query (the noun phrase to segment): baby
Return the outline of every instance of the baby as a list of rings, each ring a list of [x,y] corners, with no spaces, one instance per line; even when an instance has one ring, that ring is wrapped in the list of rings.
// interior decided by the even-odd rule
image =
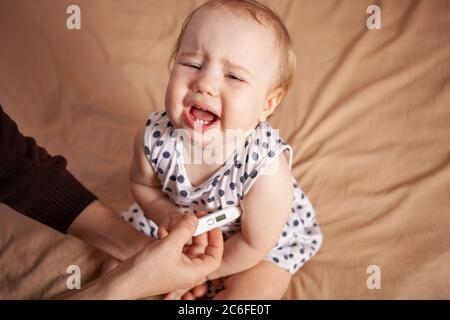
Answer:
[[[294,273],[319,250],[322,240],[322,234],[315,220],[314,210],[290,171],[292,163],[292,149],[266,121],[282,101],[291,83],[295,66],[295,55],[289,35],[281,20],[267,7],[253,0],[213,0],[205,3],[188,16],[183,26],[170,60],[170,79],[166,90],[165,111],[152,113],[144,126],[137,134],[130,176],[132,192],[137,203],[121,215],[140,230],[154,237],[166,235],[184,213],[197,214],[202,211],[212,212],[231,206],[239,206],[242,211],[240,219],[221,227],[226,240],[222,265],[208,276],[209,280],[225,278],[224,289],[216,295],[215,299],[278,299],[282,297]]]

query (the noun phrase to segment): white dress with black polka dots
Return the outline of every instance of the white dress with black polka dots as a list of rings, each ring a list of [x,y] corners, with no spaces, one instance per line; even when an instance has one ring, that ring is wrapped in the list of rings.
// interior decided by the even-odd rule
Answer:
[[[271,162],[283,151],[288,152],[289,168],[292,164],[292,150],[290,146],[281,140],[277,132],[266,122],[259,123],[252,132],[216,172],[208,179],[198,187],[193,187],[187,177],[183,163],[182,138],[173,127],[166,112],[156,112],[151,114],[147,121],[144,142],[144,150],[150,165],[161,181],[162,189],[176,205],[184,209],[185,213],[195,213],[201,210],[212,212],[231,206],[238,206],[258,177]],[[315,211],[308,199],[297,184],[295,177],[291,177],[294,188],[294,196],[291,213],[277,244],[268,254],[265,259],[276,264],[292,273],[294,273],[317,252],[322,242],[322,234],[315,218]],[[136,203],[123,213],[122,217],[146,234],[156,238],[157,232],[157,225],[146,217]],[[240,223],[239,219],[222,227],[224,238],[228,238],[240,228]]]

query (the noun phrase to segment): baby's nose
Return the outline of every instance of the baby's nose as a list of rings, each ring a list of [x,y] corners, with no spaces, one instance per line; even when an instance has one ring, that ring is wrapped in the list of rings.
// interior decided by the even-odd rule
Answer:
[[[194,82],[193,85],[193,89],[196,93],[207,94],[213,96],[217,96],[218,94],[218,86],[217,81],[214,76],[206,73],[202,73],[204,74],[198,76]]]

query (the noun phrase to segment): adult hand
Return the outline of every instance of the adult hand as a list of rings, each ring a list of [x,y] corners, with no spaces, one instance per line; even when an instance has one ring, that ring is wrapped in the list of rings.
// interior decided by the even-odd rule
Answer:
[[[189,289],[180,289],[174,292],[169,293],[163,298],[166,300],[177,300],[184,299],[191,300],[202,297],[207,293],[206,276],[202,284],[201,284]],[[208,245],[208,238],[206,233],[202,234],[192,238],[192,242],[184,246],[183,251],[187,256],[192,257],[198,255],[203,254]],[[159,238],[163,238],[168,235],[171,229],[169,228],[164,228],[165,225],[162,224],[158,230]],[[201,210],[195,215],[199,218],[207,215],[209,212]],[[172,217],[167,220],[172,220]]]
[[[182,252],[189,256],[189,257],[199,255],[204,253],[206,248],[208,244],[208,237],[206,233],[193,237],[184,247]],[[158,229],[158,238],[161,239],[165,238],[179,221],[186,215],[178,213],[170,213],[163,220],[161,224]],[[207,215],[207,211],[202,210],[197,213],[195,217],[200,218]]]
[[[122,262],[114,270],[93,282],[88,287],[71,297],[81,299],[102,299],[106,298],[113,299],[137,299],[174,291],[185,288],[191,288],[203,282],[206,276],[219,267],[223,252],[223,241],[221,232],[217,228],[207,233],[208,243],[203,254],[195,256],[183,253],[183,247],[192,237],[198,223],[197,217],[186,215],[172,230],[169,234],[162,239],[151,243],[144,247],[137,255]]]
[[[169,233],[170,233],[173,228],[183,219],[184,215],[185,214],[175,211],[165,214],[165,215],[161,222],[158,226],[158,231],[157,236],[158,234],[158,239],[162,239],[163,238]]]

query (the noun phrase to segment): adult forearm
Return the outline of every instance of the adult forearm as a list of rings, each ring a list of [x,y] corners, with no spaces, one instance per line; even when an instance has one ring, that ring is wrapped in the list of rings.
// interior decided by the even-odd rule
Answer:
[[[249,269],[259,263],[265,256],[266,252],[260,248],[256,248],[249,245],[243,238],[241,232],[238,232],[225,242],[224,249],[224,253],[221,265],[216,271],[208,275],[208,279],[211,280],[224,277],[233,274]]]
[[[127,275],[131,270],[128,261],[118,266],[116,269],[102,276],[74,293],[65,294],[55,297],[57,299],[71,299],[86,300],[93,299],[91,300],[124,299],[133,299],[142,298],[134,295],[133,288],[127,285],[128,283]]]
[[[124,260],[140,251],[152,239],[146,236],[121,219],[113,210],[105,206],[100,201],[95,201],[85,209],[74,221],[68,229],[69,233],[89,243],[104,252],[109,254],[119,260]]]
[[[90,300],[122,299],[125,299],[115,287],[108,280],[106,276],[104,276],[90,283],[86,287],[81,290],[74,292],[67,292],[57,296],[53,298],[59,300],[65,299]]]
[[[61,156],[51,156],[44,148],[39,146],[33,138],[22,135],[14,121],[0,107],[0,202],[4,203],[19,212],[65,234],[69,226],[80,213],[84,209],[97,198],[86,188],[66,169],[67,161]]]

